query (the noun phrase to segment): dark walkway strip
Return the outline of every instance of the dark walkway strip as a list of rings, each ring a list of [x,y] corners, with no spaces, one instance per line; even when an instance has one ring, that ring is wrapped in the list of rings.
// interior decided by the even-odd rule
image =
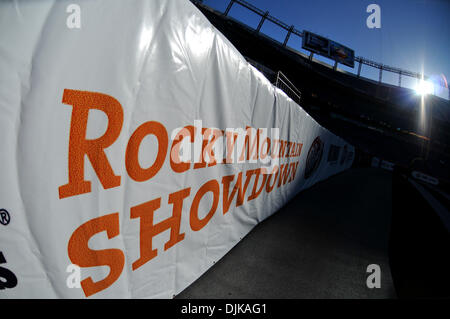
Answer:
[[[391,173],[380,169],[359,168],[347,171],[315,186],[301,193],[278,212],[257,226],[244,239],[213,267],[189,287],[179,294],[176,298],[395,298],[388,259],[389,228],[392,208],[392,183]],[[366,285],[367,276],[366,269],[369,264],[378,264],[381,268],[381,288],[368,289]]]

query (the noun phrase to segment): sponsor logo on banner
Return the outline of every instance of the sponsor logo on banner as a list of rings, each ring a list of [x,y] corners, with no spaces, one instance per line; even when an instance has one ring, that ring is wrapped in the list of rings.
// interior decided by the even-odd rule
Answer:
[[[318,167],[322,158],[323,152],[324,144],[320,138],[321,137],[316,137],[311,146],[308,152],[308,153],[305,166],[305,171],[304,175],[305,179],[311,177]]]

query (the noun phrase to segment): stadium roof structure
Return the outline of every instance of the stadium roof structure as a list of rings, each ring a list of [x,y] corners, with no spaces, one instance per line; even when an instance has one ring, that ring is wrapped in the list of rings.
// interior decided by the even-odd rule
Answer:
[[[445,166],[450,160],[450,101],[434,95],[420,96],[412,89],[385,83],[367,78],[337,68],[305,53],[292,48],[281,42],[274,39],[236,19],[194,0],[195,4],[216,28],[225,35],[247,60],[262,72],[275,85],[280,71],[295,87],[300,92],[301,98],[299,104],[320,123],[338,135],[343,137],[353,144],[365,148],[367,152],[378,155],[383,154],[389,159],[406,165],[426,148],[430,148],[426,156],[435,161],[434,167]],[[356,61],[365,65],[382,67],[382,71],[397,71],[406,76],[420,76],[412,72],[385,66],[357,56]],[[236,3],[252,6],[243,0],[234,0],[229,3]],[[424,114],[428,123],[425,127],[421,124]],[[279,21],[267,14],[264,18]],[[290,26],[291,34],[299,31]],[[426,108],[422,107],[421,101],[426,100]],[[281,24],[284,29],[287,24]],[[427,142],[429,146],[424,147]]]
[[[299,30],[293,25],[289,25],[273,16],[269,14],[269,12],[260,9],[245,0],[230,0],[226,9],[222,14],[227,17],[231,9],[234,4],[237,4],[260,16],[261,20],[255,30],[258,34],[259,33],[265,21],[269,21],[288,32],[285,37],[282,45],[286,47],[289,39],[292,35],[300,37],[303,37],[304,32]],[[379,70],[378,82],[383,83],[382,80],[383,71],[398,74],[398,86],[401,87],[402,80],[402,76],[411,77],[420,80],[426,80],[431,78],[424,74],[383,64],[357,55],[354,60],[359,64],[356,77],[360,77],[362,65],[365,65]],[[203,5],[203,0],[190,0],[195,3]],[[435,83],[444,87],[445,83]],[[450,101],[450,90],[446,87],[448,91]],[[334,67],[336,71],[337,62]]]

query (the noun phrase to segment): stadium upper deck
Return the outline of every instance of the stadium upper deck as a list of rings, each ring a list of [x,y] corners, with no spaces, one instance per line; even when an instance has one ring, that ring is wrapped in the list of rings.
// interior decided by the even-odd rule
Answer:
[[[281,70],[301,93],[301,106],[320,123],[366,152],[395,162],[407,166],[416,158],[426,159],[426,165],[420,169],[450,181],[450,176],[446,169],[450,160],[450,101],[431,95],[425,96],[425,123],[421,117],[421,98],[413,90],[367,79],[335,68],[291,48],[234,19],[197,2],[193,1],[214,26],[226,36],[247,59],[264,73],[268,79],[275,83],[275,74]],[[430,111],[433,115],[431,121]]]

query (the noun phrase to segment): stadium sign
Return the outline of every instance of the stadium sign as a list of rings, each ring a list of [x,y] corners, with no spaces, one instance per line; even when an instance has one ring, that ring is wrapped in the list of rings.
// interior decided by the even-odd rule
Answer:
[[[302,48],[311,52],[316,53],[323,56],[331,59],[337,62],[348,66],[354,68],[354,50],[351,49],[341,44],[321,36],[305,30],[303,32]]]

